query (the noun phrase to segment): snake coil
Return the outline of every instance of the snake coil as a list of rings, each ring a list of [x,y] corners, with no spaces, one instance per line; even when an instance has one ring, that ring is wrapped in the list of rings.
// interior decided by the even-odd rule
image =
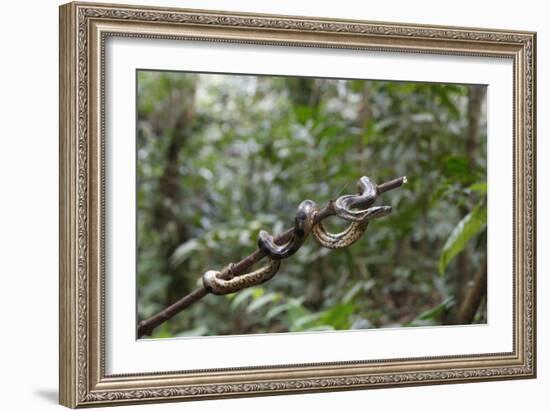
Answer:
[[[318,210],[316,203],[310,200],[305,200],[299,205],[294,222],[294,228],[291,239],[281,246],[275,243],[274,237],[264,230],[259,231],[258,241],[258,245],[261,250],[267,254],[270,258],[278,260],[287,258],[294,254],[302,245],[311,231],[314,225],[314,217]]]
[[[315,217],[319,210],[317,204],[311,200],[305,200],[299,206],[294,221],[294,225],[291,238],[284,244],[276,244],[274,237],[266,231],[260,230],[258,238],[258,247],[267,255],[269,260],[268,264],[252,272],[238,276],[233,275],[233,264],[230,264],[221,271],[210,270],[204,273],[202,278],[205,288],[215,295],[222,295],[236,292],[249,287],[261,284],[271,279],[277,272],[283,259],[290,257],[300,248],[310,233],[312,233],[317,242],[324,247],[331,249],[337,249],[346,247],[357,241],[363,234],[367,228],[370,220],[388,215],[392,211],[392,206],[381,206],[371,207],[378,195],[378,188],[368,177],[364,176],[358,181],[358,194],[346,195],[337,198],[333,203],[333,208],[336,216],[351,223],[346,229],[339,233],[330,233],[320,221],[315,224]]]
[[[330,233],[325,227],[322,222],[317,223],[313,228],[313,234],[318,243],[326,248],[333,249],[338,249],[346,247],[356,242],[363,234],[368,226],[369,220],[382,217],[387,215],[392,211],[392,206],[382,206],[370,207],[374,202],[378,194],[377,187],[368,177],[362,176],[358,183],[358,188],[359,194],[340,196],[334,203],[333,207],[337,216],[344,220],[351,222],[345,230],[339,233]],[[370,208],[356,210],[352,209],[355,207],[366,207]]]
[[[247,288],[261,284],[271,279],[277,272],[280,266],[280,260],[270,260],[268,264],[250,273],[239,276],[233,276],[232,271],[233,264],[230,264],[221,271],[210,270],[204,273],[202,278],[204,287],[215,295],[223,295],[233,293],[241,290]]]

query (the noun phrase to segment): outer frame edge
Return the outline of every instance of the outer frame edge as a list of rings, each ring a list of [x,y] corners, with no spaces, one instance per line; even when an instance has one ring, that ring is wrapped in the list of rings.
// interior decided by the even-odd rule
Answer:
[[[76,25],[75,5],[71,3],[59,6],[59,190],[59,341],[59,404],[74,409],[77,405],[77,371],[78,365],[76,336],[78,331],[76,325],[76,304],[75,251],[76,224],[75,217],[75,190],[76,172],[75,165],[76,119],[75,112],[76,86],[75,81],[76,71],[75,67],[76,55]]]
[[[238,12],[218,12],[207,10],[195,10],[86,3],[72,3],[60,7],[60,160],[68,164],[60,164],[60,363],[60,404],[72,407],[195,400],[251,396],[272,395],[389,387],[385,384],[347,386],[343,384],[321,388],[309,387],[282,388],[264,391],[237,391],[215,394],[193,394],[185,396],[174,394],[156,397],[113,398],[103,397],[101,390],[84,387],[79,400],[79,385],[78,374],[80,367],[78,352],[78,338],[79,332],[77,319],[78,311],[78,278],[75,274],[77,262],[77,240],[78,220],[75,216],[77,205],[78,157],[76,153],[78,142],[78,137],[76,129],[77,117],[75,110],[70,104],[77,104],[76,97],[77,92],[76,45],[78,41],[76,23],[78,6],[108,9],[154,10],[225,15],[229,16],[301,19],[297,16],[256,15]],[[435,379],[422,382],[406,381],[402,383],[389,383],[391,387],[456,383],[536,377],[536,360],[530,370],[523,368],[517,375],[493,375],[479,378]],[[533,53],[532,67],[533,71],[532,120],[535,125],[535,84],[536,49]],[[524,39],[529,36],[535,42],[535,33],[479,29],[486,33],[516,33]],[[536,295],[535,283],[536,263],[533,263],[533,322],[536,318],[534,308]],[[319,19],[312,17],[304,17],[307,21],[350,22],[354,21]],[[399,27],[425,28],[429,25],[411,25],[396,23],[387,23]],[[472,28],[430,26],[436,29],[463,30],[477,30]],[[536,324],[534,325],[532,348],[536,349]],[[386,23],[357,21],[355,23],[382,25]],[[84,368],[89,360],[90,352],[85,350]],[[531,136],[535,148],[536,133],[534,129]],[[536,208],[534,208],[532,223],[536,223]],[[536,164],[534,150],[531,166]],[[536,187],[533,191],[533,198],[536,202]],[[136,387],[135,392],[147,391]],[[533,171],[533,180],[536,185],[535,171]],[[533,239],[535,239],[535,227],[533,227]],[[535,259],[535,243],[532,252]],[[91,298],[86,294],[85,299]]]

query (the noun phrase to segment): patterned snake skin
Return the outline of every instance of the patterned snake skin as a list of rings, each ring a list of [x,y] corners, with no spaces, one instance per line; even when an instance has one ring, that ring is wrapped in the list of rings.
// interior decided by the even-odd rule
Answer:
[[[267,254],[271,259],[284,259],[294,254],[301,246],[313,228],[314,218],[318,208],[314,201],[306,200],[299,205],[294,222],[294,230],[291,239],[286,243],[278,246],[275,242],[274,237],[264,230],[259,231],[258,244],[259,248]]]
[[[376,185],[365,176],[359,180],[358,185],[359,194],[341,196],[333,203],[336,216],[352,223],[345,230],[339,233],[329,233],[321,222],[314,224],[315,217],[319,209],[316,203],[310,200],[305,200],[299,205],[296,215],[291,239],[284,244],[280,245],[276,244],[274,237],[264,230],[259,231],[258,246],[267,255],[269,260],[268,264],[252,272],[235,277],[232,272],[232,263],[220,271],[211,270],[204,273],[202,278],[204,287],[212,293],[218,295],[230,294],[252,286],[261,284],[271,279],[277,272],[283,259],[290,257],[299,249],[311,232],[319,244],[330,249],[337,249],[346,247],[357,241],[367,229],[369,220],[385,216],[391,212],[392,206],[382,206],[370,207],[374,202],[378,194]]]
[[[371,219],[383,217],[391,212],[391,207],[387,206],[371,207],[371,213],[367,214],[363,221],[353,221],[344,231],[335,234],[327,231],[322,222],[320,222],[314,226],[312,232],[314,237],[319,244],[326,248],[333,249],[338,249],[346,247],[354,243],[361,238],[368,226],[369,220]]]
[[[269,263],[255,271],[239,276],[234,277],[231,273],[232,263],[221,271],[210,270],[204,273],[202,278],[204,287],[212,293],[216,295],[223,295],[233,293],[243,289],[261,284],[271,279],[277,272],[280,266],[280,260],[269,259]]]
[[[350,225],[343,231],[335,234],[328,232],[321,221],[312,228],[314,237],[321,246],[331,249],[337,249],[346,247],[357,241],[363,234],[368,226],[369,220],[382,217],[390,213],[392,209],[390,206],[380,206],[357,210],[352,209],[354,204],[368,207],[374,202],[378,194],[376,185],[368,177],[364,176],[358,181],[358,189],[361,194],[340,196],[334,203],[334,208],[337,216],[347,221],[351,221]]]

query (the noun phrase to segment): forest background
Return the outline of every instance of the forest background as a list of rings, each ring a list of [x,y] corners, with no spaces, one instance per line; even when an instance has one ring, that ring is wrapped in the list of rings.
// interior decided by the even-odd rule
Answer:
[[[203,272],[235,262],[254,250],[260,228],[276,234],[291,226],[297,205],[307,197],[322,205],[341,194],[355,192],[355,183],[363,174],[380,183],[406,174],[409,181],[404,187],[381,195],[376,205],[392,205],[391,215],[372,222],[362,239],[344,250],[328,251],[309,239],[295,256],[285,260],[274,280],[227,296],[208,296],[154,330],[153,338],[188,336],[357,329],[391,327],[486,323],[486,127],[485,86],[469,85],[167,72],[137,71],[137,230],[138,321],[149,317],[198,286]],[[331,229],[344,228],[334,220]]]

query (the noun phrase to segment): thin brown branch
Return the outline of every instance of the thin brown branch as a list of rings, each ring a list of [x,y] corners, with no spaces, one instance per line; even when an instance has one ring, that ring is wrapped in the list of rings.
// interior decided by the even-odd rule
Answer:
[[[138,325],[137,333],[139,338],[145,335],[151,335],[153,330],[158,326],[201,299],[209,293],[205,287],[200,287],[195,290],[146,320],[141,321]],[[233,275],[241,275],[247,271],[249,267],[265,257],[265,253],[257,248],[253,253],[233,265],[232,270]],[[401,186],[407,181],[406,177],[400,177],[393,180],[391,180],[377,186],[377,190],[379,194],[392,190]],[[313,222],[316,224],[326,218],[335,214],[333,205],[333,201],[331,201],[317,213]],[[275,238],[276,244],[283,244],[291,239],[293,230],[292,228],[285,231]],[[361,207],[363,204],[358,201],[352,207]]]

